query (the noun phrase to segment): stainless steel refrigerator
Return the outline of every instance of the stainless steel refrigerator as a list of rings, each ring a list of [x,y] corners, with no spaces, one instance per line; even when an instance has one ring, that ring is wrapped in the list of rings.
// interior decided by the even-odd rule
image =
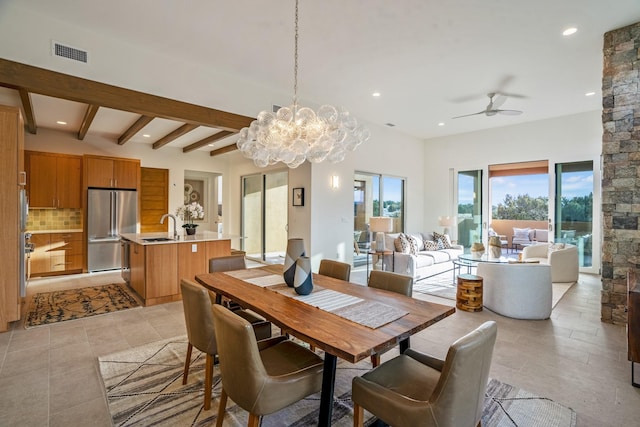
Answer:
[[[89,272],[117,269],[121,269],[121,248],[119,236],[122,233],[135,233],[137,218],[137,191],[131,190],[88,189],[88,209],[87,222],[88,239],[87,260]]]

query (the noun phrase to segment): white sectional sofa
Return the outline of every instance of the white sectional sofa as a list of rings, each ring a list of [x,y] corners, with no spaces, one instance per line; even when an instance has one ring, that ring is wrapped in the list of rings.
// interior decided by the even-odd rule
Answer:
[[[408,275],[414,278],[414,282],[453,269],[453,260],[457,259],[459,255],[463,254],[464,250],[463,245],[451,245],[452,247],[447,249],[429,250],[425,250],[424,244],[416,255],[395,251],[393,255],[393,260],[385,260],[385,268],[390,271]],[[401,233],[385,234],[385,245],[387,249],[393,250],[395,247],[395,241]],[[407,233],[423,241],[434,241],[433,233]]]

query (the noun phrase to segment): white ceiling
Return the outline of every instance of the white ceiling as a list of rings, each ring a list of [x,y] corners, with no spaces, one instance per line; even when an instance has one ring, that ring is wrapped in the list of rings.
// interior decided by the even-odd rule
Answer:
[[[300,0],[299,81],[299,98],[317,104],[342,105],[357,117],[376,124],[393,123],[398,131],[424,139],[601,109],[602,49],[604,32],[640,21],[640,2],[636,0],[486,0],[482,1],[462,0]],[[276,92],[293,94],[293,0],[189,0],[185,1],[135,0],[86,1],[68,0],[30,0],[19,5],[61,21],[87,28],[99,34],[213,69],[220,75],[235,75]],[[452,120],[451,117],[482,111],[487,104],[486,93],[496,91],[518,94],[524,98],[509,98],[501,108],[523,110],[520,116],[475,116]],[[135,115],[101,109],[89,133],[113,133],[115,122],[123,132],[136,119]],[[38,98],[36,108],[39,126],[45,126],[44,109],[58,112],[67,107],[81,121],[85,108],[68,101],[62,106]],[[244,110],[232,112],[254,117],[270,105],[249,104]],[[562,31],[572,25],[579,29],[572,37],[562,37]],[[153,121],[153,126],[163,126],[171,132],[173,124]],[[1,102],[12,96],[3,91],[0,95]],[[215,132],[209,128],[199,139]],[[370,96],[375,91],[382,93],[378,99]],[[585,97],[586,92],[595,92],[595,96]],[[221,108],[213,103],[207,107]],[[179,140],[171,146],[181,146]]]

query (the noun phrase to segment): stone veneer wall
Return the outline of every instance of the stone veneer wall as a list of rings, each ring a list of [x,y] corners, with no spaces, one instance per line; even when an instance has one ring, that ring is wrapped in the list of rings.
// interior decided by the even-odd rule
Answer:
[[[604,60],[602,90],[603,94],[603,135],[602,208],[603,222],[601,321],[611,323],[627,323],[627,316],[625,310],[627,290],[626,277],[628,271],[638,263],[633,258],[640,256],[640,233],[639,229],[640,203],[640,22],[629,26],[608,32],[604,36]]]

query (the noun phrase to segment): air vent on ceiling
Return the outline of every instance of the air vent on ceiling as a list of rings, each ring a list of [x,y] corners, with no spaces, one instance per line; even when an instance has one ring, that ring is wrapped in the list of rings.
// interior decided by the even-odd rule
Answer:
[[[395,127],[396,125],[392,123],[386,123],[386,126],[391,127]]]
[[[84,63],[88,63],[88,52],[83,50],[66,45],[58,42],[52,41],[52,52],[54,56],[62,57],[65,58]]]

